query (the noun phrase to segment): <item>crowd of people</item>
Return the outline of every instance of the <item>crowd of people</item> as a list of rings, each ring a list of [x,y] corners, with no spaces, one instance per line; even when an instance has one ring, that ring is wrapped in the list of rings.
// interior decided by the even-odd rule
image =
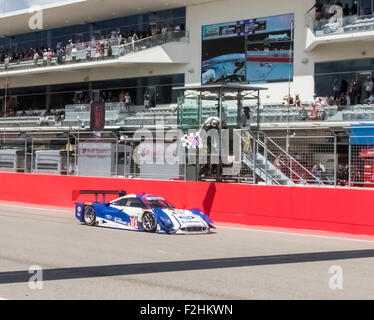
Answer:
[[[329,106],[338,106],[338,110],[342,110],[347,107],[352,105],[367,104],[374,104],[374,85],[372,77],[368,76],[365,81],[356,81],[352,80],[350,81],[334,79],[332,84],[332,88],[329,96],[323,97],[314,94],[312,104],[311,102],[312,111],[309,113],[305,106],[301,101],[300,95],[296,94],[295,98],[288,95],[284,97],[284,105],[294,107],[300,107],[299,114],[300,115],[299,120],[325,120],[327,116],[326,109]]]
[[[374,100],[374,95],[373,91],[374,87],[372,77],[368,76],[365,81],[360,82],[352,80],[350,81],[334,79],[332,85],[332,95],[329,96],[329,104],[335,104],[339,106],[345,106],[361,104],[371,104]]]
[[[343,17],[353,16],[358,14],[358,8],[357,1],[354,1],[350,3],[346,2],[345,1],[344,5],[342,1],[338,1],[334,2],[330,0],[326,0],[322,1],[321,0],[317,0],[315,6],[315,10],[316,20],[318,21],[322,19],[323,20],[329,20],[335,13],[336,12],[331,12],[330,7],[333,5],[340,6],[342,9]],[[364,10],[363,12],[360,12],[361,16],[365,14]]]
[[[73,62],[77,60],[78,51],[86,50],[86,60],[97,59],[113,56],[113,46],[123,46],[128,44],[132,51],[138,50],[137,41],[143,39],[153,36],[160,35],[160,40],[166,42],[167,36],[170,32],[176,33],[182,31],[184,27],[180,24],[170,24],[168,25],[162,25],[156,29],[149,26],[144,30],[136,31],[132,30],[128,32],[123,32],[118,28],[109,32],[102,33],[99,35],[92,35],[91,40],[85,43],[81,38],[71,39],[66,43],[58,41],[55,48],[50,47],[46,45],[38,48],[26,47],[17,47],[19,48],[10,47],[0,52],[0,63],[4,64],[5,69],[9,68],[10,63],[18,63],[26,61],[34,61],[34,66],[38,65],[39,60],[43,59],[43,65],[51,65],[53,56],[57,58],[57,63],[60,64],[64,63],[64,57],[70,56]]]

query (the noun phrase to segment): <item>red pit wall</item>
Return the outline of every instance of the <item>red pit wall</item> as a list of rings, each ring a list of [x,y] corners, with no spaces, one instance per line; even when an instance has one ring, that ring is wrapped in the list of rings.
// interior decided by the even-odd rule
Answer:
[[[254,186],[249,185],[214,183],[170,181],[129,180],[121,179],[39,175],[10,173],[0,173],[0,200],[20,202],[32,204],[66,207],[73,207],[72,190],[88,189],[105,190],[125,190],[129,193],[152,193],[166,198],[178,208],[198,208],[208,214],[216,222],[233,223],[254,226],[266,226],[328,231],[345,233],[374,235],[373,190],[292,187]],[[88,201],[93,200],[94,196],[81,196],[77,201]]]

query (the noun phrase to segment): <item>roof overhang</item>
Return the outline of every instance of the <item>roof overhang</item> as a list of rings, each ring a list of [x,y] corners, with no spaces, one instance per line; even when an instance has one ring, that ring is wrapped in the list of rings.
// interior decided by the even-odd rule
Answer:
[[[374,30],[355,32],[346,33],[342,34],[335,34],[319,36],[314,35],[312,31],[308,29],[306,37],[306,46],[305,48],[306,52],[311,52],[319,46],[328,44],[332,45],[338,43],[349,43],[353,45],[358,41],[374,41]]]
[[[0,37],[3,36],[13,35],[31,32],[39,30],[31,30],[29,26],[29,19],[38,11],[42,11],[43,23],[43,30],[72,25],[80,24],[121,17],[134,15],[142,13],[159,11],[164,10],[181,7],[197,5],[218,0],[174,0],[172,1],[158,0],[67,0],[41,6],[36,6],[23,10],[0,14]]]

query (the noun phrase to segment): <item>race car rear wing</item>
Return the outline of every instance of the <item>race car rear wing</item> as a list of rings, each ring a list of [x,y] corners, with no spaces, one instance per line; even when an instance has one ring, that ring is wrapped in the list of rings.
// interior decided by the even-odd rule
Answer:
[[[108,195],[117,195],[120,197],[122,197],[126,195],[127,194],[126,191],[122,190],[120,191],[114,190],[73,190],[72,198],[74,202],[79,196],[80,195],[86,195],[90,194],[95,195],[95,200],[97,203],[99,199],[99,195],[102,195],[103,199],[103,202],[107,202],[105,200],[105,196]]]

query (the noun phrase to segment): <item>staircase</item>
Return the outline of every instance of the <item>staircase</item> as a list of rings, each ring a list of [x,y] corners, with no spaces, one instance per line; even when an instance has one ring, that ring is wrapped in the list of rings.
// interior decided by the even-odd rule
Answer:
[[[306,185],[318,182],[318,184],[323,185],[324,183],[307,169],[285,150],[271,139],[263,133],[257,133],[257,137],[251,132],[252,150],[249,154],[242,153],[242,163],[252,171],[255,175],[257,177],[267,184],[274,185],[278,185],[293,186],[298,184],[301,185]],[[279,170],[273,163],[274,159],[281,154],[284,160],[280,160],[283,170]]]
[[[295,185],[295,183],[281,171],[274,166],[270,161],[266,160],[264,156],[259,153],[256,153],[255,156],[242,153],[242,162],[255,173],[257,177],[258,177],[262,180],[267,184],[282,185]]]

